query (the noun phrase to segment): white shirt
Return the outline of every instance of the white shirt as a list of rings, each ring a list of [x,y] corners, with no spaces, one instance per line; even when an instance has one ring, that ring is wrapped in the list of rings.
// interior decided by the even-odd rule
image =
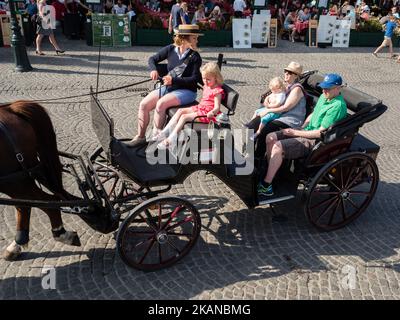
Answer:
[[[125,14],[127,10],[127,6],[123,4],[122,5],[120,8],[118,5],[114,5],[113,10],[115,14]]]
[[[244,1],[245,0],[235,0],[233,4],[234,11],[239,11],[243,12],[246,7],[246,5]]]

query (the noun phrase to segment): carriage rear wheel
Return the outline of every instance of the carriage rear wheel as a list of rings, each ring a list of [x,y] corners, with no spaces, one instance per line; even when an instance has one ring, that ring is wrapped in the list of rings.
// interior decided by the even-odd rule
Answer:
[[[160,196],[148,200],[142,203],[133,210],[121,225],[117,237],[117,249],[119,254],[124,262],[131,267],[145,271],[152,271],[161,269],[172,265],[184,257],[190,250],[197,240],[200,233],[201,225],[200,215],[195,207],[189,202],[181,198],[169,196]]]
[[[379,173],[375,160],[366,154],[357,152],[352,152],[340,156],[330,162],[320,169],[309,185],[306,196],[306,202],[304,207],[306,216],[312,224],[320,230],[327,231],[338,229],[348,224],[363,213],[373,198],[376,191],[379,179]]]

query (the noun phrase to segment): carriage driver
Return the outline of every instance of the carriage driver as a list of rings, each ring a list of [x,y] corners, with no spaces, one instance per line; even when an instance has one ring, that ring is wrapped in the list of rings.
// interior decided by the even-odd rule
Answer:
[[[300,129],[295,129],[289,128],[268,134],[266,138],[267,149],[266,154],[268,165],[267,173],[263,180],[258,185],[257,190],[259,196],[273,196],[273,191],[272,182],[284,158],[289,159],[295,159],[307,156],[316,143],[316,139],[321,137],[321,132],[332,126],[336,122],[346,117],[347,113],[347,108],[343,97],[340,92],[342,85],[342,79],[340,75],[332,73],[326,75],[323,81],[319,85],[323,92],[319,98],[313,112],[309,115]]]

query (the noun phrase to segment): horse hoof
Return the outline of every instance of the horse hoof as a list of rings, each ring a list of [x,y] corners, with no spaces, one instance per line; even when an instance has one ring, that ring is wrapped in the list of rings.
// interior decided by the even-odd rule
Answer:
[[[57,237],[54,237],[55,240],[60,242],[66,244],[74,246],[81,246],[81,243],[79,237],[76,232],[70,231],[66,231],[66,232]]]
[[[9,261],[15,261],[21,255],[22,251],[22,249],[20,245],[18,245],[14,240],[4,251],[2,256],[4,260]]]
[[[3,253],[3,259],[7,261],[14,261],[18,259],[21,254],[21,252],[10,252],[6,250]]]

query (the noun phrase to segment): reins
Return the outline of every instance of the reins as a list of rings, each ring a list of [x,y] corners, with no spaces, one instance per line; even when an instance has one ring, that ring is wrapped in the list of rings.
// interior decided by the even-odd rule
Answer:
[[[88,93],[86,94],[76,95],[63,97],[57,98],[44,99],[30,100],[31,101],[39,103],[49,103],[53,101],[56,101],[69,99],[83,97],[89,96],[92,94]],[[96,92],[98,94],[106,93],[119,90],[124,89],[138,85],[152,81],[151,77],[150,79],[148,79],[137,82],[122,86],[104,90]],[[13,102],[8,102],[4,103],[1,103],[0,106],[7,105],[11,104]]]

